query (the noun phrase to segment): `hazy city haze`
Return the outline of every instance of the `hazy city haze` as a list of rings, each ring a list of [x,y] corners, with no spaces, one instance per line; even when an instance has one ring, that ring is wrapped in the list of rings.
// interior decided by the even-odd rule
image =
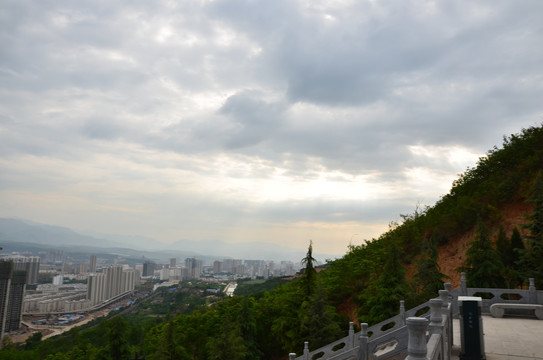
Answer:
[[[264,241],[304,250],[312,238],[315,252],[342,255],[350,242],[356,244],[386,231],[389,221],[400,221],[399,214],[412,212],[417,205],[431,205],[450,189],[451,182],[507,135],[543,121],[543,2],[538,0],[514,1],[155,1],[17,1],[0,3],[0,217],[21,218],[85,231],[149,237],[168,244],[178,240],[239,242]]]

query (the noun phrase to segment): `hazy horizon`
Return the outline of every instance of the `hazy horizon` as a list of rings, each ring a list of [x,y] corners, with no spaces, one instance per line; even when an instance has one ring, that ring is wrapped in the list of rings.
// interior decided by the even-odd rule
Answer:
[[[117,0],[103,3],[91,1],[68,2],[10,1],[1,3],[0,106],[0,217],[19,218],[86,231],[146,237],[168,244],[185,238],[195,241],[220,240],[229,243],[268,242],[304,251],[311,239],[316,253],[344,255],[349,244],[359,244],[386,231],[390,222],[401,220],[400,214],[412,213],[418,206],[432,205],[450,190],[451,182],[495,145],[500,147],[504,136],[543,122],[543,1],[341,1],[240,1],[130,2]]]

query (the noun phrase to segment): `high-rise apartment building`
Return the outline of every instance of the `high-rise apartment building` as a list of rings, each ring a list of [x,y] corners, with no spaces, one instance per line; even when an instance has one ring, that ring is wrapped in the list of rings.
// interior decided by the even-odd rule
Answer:
[[[61,275],[55,275],[52,280],[52,284],[55,285],[59,286],[63,285],[64,281],[64,274],[59,274]]]
[[[9,293],[11,282],[11,278],[13,270],[13,266],[11,261],[0,261],[0,339],[2,339],[4,335],[5,329],[5,323],[6,315],[8,311],[8,307]]]
[[[2,255],[2,259],[13,262],[13,269],[18,270],[25,271],[27,276],[26,281],[27,284],[31,284],[33,285],[38,283],[38,279],[40,264],[40,257],[34,256],[28,257],[16,254],[11,255]]]
[[[0,262],[0,340],[4,335],[5,333],[19,329],[22,315],[23,301],[27,276],[27,272],[24,270],[14,270],[14,261],[2,259]]]
[[[170,258],[170,266],[168,267],[172,268],[176,267],[176,258]]]
[[[25,292],[27,273],[23,270],[14,270],[12,274],[8,304],[8,312],[6,313],[5,326],[5,332],[10,332],[19,329],[21,324],[23,309],[23,304]]]
[[[102,273],[93,274],[88,277],[87,300],[91,300],[95,304],[110,299],[127,292],[134,290],[136,282],[135,270],[133,269],[123,270],[121,264],[104,268]]]
[[[88,271],[91,273],[95,273],[97,269],[97,259],[96,255],[91,255],[90,257]]]
[[[231,273],[233,269],[233,259],[225,259],[224,258],[223,263],[222,271],[224,271],[228,273]]]
[[[193,258],[186,258],[185,261],[185,267],[187,270],[190,275],[192,273],[193,265],[195,259]]]
[[[149,276],[153,276],[154,275],[155,267],[155,263],[147,262],[143,264],[143,275],[141,275],[145,277]]]
[[[187,270],[188,277],[186,278],[191,279],[198,279],[200,278],[203,261],[199,259],[193,258],[186,258],[185,261],[185,266]]]
[[[104,301],[105,299],[104,293],[105,289],[104,283],[105,275],[104,273],[100,273],[94,274],[89,275],[87,282],[87,300],[90,300],[94,304]]]
[[[213,264],[213,273],[216,274],[217,274],[221,273],[221,261],[217,260],[215,260]]]

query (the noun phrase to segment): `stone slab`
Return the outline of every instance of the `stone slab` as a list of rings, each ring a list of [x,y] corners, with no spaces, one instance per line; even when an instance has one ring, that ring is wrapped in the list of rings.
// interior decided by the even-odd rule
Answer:
[[[501,318],[495,318],[483,315],[483,326],[486,360],[543,360],[543,322],[533,318],[515,318],[511,317]],[[460,328],[459,319],[453,320],[454,338],[454,347],[460,347]],[[459,360],[458,351],[454,351],[451,360]]]

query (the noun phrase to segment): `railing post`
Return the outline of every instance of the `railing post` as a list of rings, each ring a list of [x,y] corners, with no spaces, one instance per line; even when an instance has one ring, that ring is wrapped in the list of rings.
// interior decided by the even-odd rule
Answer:
[[[400,326],[404,326],[405,324],[405,302],[404,300],[400,300]]]
[[[445,343],[444,360],[449,360],[451,353],[452,349],[453,335],[453,330],[452,307],[452,303],[450,300],[449,290],[440,290],[439,293],[440,297],[443,301],[442,308],[443,315],[445,315],[445,321],[447,326],[446,331],[445,338],[444,336]]]
[[[408,332],[408,355],[405,360],[427,360],[427,349],[426,332],[428,324],[428,320],[424,318],[418,317],[409,317],[406,321]]]
[[[347,349],[351,349],[354,348],[355,339],[354,330],[354,324],[353,322],[349,322],[349,331],[348,335],[349,339],[347,346]]]
[[[359,346],[357,360],[367,360],[368,358],[368,335],[367,337],[368,324],[366,323],[362,323],[361,325],[361,329],[359,339]]]
[[[295,360],[296,356],[296,353],[289,353],[289,360]]]
[[[304,344],[303,359],[305,360],[309,360],[309,354],[308,341],[305,341]]]
[[[448,335],[447,337],[448,328],[445,328],[446,323],[443,316],[445,312],[443,306],[443,300],[440,298],[434,298],[429,301],[429,303],[431,310],[429,329],[429,334],[439,334],[442,340],[441,343],[441,351],[444,359],[448,359]]]
[[[534,278],[529,278],[529,303],[532,304],[537,304],[538,302],[537,295],[537,291],[536,291]]]
[[[466,274],[465,272],[461,272],[461,295],[463,296],[467,296],[467,289]]]
[[[442,301],[443,305],[442,304],[443,308],[445,308],[447,307],[449,302],[450,302],[449,295],[449,291],[447,290],[439,290],[439,297]]]
[[[429,299],[430,310],[431,310],[430,318],[430,322],[429,326],[431,334],[437,333],[441,331],[440,329],[442,326],[442,307],[443,301],[439,298]]]

